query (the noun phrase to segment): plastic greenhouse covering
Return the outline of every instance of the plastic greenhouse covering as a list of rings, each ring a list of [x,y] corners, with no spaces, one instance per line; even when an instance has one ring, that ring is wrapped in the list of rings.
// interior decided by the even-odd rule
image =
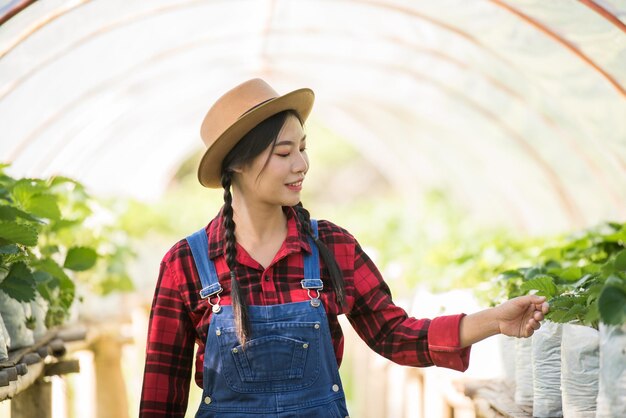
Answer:
[[[451,192],[472,214],[530,231],[575,227],[626,216],[626,1],[502,0],[214,0],[45,0],[41,1],[0,1],[0,153],[13,175],[42,176],[59,173],[79,179],[97,191],[151,199],[160,196],[181,161],[202,148],[198,125],[211,102],[227,89],[248,78],[263,76],[281,93],[307,85],[317,93],[311,123],[321,124],[346,140],[408,201],[428,189],[442,188]]]

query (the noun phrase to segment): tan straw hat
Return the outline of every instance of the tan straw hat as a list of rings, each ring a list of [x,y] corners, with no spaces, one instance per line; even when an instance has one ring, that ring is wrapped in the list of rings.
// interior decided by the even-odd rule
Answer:
[[[233,88],[218,99],[209,110],[204,119],[201,126],[201,137],[208,149],[201,160],[198,171],[198,179],[203,186],[211,188],[221,188],[221,169],[223,159],[239,140],[262,121],[276,114],[286,110],[294,110],[300,117],[303,122],[307,119],[314,101],[314,94],[311,89],[305,88],[296,90],[281,96],[266,82],[257,78],[245,82]]]

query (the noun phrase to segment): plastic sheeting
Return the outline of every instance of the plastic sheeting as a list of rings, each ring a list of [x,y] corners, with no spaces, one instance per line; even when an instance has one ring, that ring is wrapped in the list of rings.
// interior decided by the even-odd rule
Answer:
[[[0,157],[13,163],[14,175],[66,174],[81,180],[98,191],[147,198],[158,197],[183,159],[200,150],[199,124],[210,103],[222,92],[247,78],[262,76],[282,92],[307,85],[316,91],[317,101],[310,123],[322,125],[349,141],[389,183],[409,200],[434,187],[446,189],[472,214],[490,223],[500,222],[532,232],[577,227],[626,216],[626,1],[523,0],[518,1],[276,0],[181,1],[165,0],[41,0],[30,5],[0,27]]]

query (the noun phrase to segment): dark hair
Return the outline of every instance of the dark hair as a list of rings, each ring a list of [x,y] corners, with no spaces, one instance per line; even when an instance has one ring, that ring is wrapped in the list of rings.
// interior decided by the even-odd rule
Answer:
[[[238,282],[235,270],[237,249],[236,251],[235,224],[233,219],[232,196],[230,190],[234,168],[251,163],[253,159],[259,155],[269,146],[273,147],[282,128],[286,121],[288,116],[292,115],[302,122],[296,112],[288,110],[274,115],[260,123],[243,137],[223,159],[221,173],[221,183],[224,190],[223,222],[226,244],[226,261],[230,270],[231,286],[231,295],[236,331],[240,344],[244,345],[251,333],[251,328],[246,301]],[[314,237],[311,227],[309,213],[299,202],[294,208],[305,233],[313,238],[319,250],[320,255],[328,270],[339,304],[343,305],[345,301],[345,287],[342,273],[331,251],[318,239]],[[269,161],[271,154],[265,164]]]

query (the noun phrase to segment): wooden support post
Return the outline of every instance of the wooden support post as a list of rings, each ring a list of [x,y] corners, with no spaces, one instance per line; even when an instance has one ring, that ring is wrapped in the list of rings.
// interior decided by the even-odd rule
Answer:
[[[15,396],[11,401],[11,418],[30,418],[34,417],[41,418],[51,418],[52,414],[51,391],[51,383],[43,379],[39,379],[26,389]]]
[[[117,334],[109,333],[103,333],[92,345],[94,356],[96,383],[97,418],[128,418],[129,410],[124,379],[122,372],[121,362],[122,354],[122,342]]]

